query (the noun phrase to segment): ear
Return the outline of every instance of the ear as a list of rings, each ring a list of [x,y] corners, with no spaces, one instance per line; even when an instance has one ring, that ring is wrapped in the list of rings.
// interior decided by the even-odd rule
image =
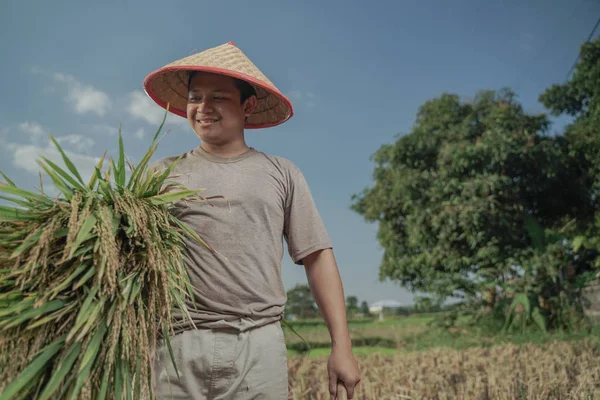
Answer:
[[[246,118],[250,116],[254,111],[256,107],[257,103],[257,97],[255,96],[250,96],[244,103],[244,113]]]

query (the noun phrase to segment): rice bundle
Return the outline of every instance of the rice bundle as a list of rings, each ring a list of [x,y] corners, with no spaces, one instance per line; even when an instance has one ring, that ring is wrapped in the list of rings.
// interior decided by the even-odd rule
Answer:
[[[0,206],[0,399],[152,399],[152,369],[157,341],[161,336],[169,347],[168,338],[172,334],[171,311],[174,306],[185,311],[184,300],[191,292],[191,285],[182,261],[182,250],[187,236],[206,244],[198,236],[169,212],[175,201],[203,199],[196,192],[166,181],[175,163],[163,172],[150,171],[148,164],[158,145],[161,125],[144,157],[136,168],[127,161],[131,174],[127,180],[122,136],[119,131],[119,157],[116,164],[111,158],[107,172],[101,172],[106,153],[102,156],[89,183],[84,183],[78,171],[54,138],[50,137],[64,159],[67,171],[43,157],[39,163],[61,193],[57,198],[35,193],[20,189],[3,174],[7,183],[0,185],[0,198],[16,203],[15,207]]]

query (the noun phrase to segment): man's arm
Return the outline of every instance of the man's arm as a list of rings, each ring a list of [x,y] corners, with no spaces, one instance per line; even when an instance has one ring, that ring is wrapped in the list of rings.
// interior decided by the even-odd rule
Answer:
[[[360,382],[360,375],[355,357],[352,352],[351,342],[347,326],[345,302],[342,284],[336,261],[332,249],[326,249],[311,254],[303,259],[308,280],[313,296],[326,323],[330,334],[332,345],[332,351],[328,362],[329,382],[329,388],[332,399],[341,399],[341,394],[338,390],[338,383],[341,382],[345,386],[348,399],[353,399],[355,386]]]

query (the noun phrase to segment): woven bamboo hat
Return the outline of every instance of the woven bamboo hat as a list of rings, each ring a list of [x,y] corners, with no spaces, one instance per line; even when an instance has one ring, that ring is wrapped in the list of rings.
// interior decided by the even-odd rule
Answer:
[[[245,128],[263,128],[279,125],[293,116],[293,108],[291,103],[259,69],[252,63],[244,53],[231,42],[224,44],[175,61],[149,74],[143,82],[144,91],[158,104],[165,109],[169,103],[169,111],[187,119],[188,80],[190,71],[201,71],[221,74],[244,80],[253,86],[257,94],[257,104],[253,113],[246,119]]]

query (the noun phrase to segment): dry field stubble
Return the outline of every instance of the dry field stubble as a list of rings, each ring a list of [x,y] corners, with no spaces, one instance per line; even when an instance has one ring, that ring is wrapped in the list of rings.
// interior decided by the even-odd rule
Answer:
[[[359,400],[412,399],[476,399],[481,400],[528,399],[600,399],[600,350],[589,341],[577,342],[553,342],[543,345],[528,344],[520,346],[511,344],[487,348],[473,348],[465,350],[457,350],[438,348],[420,352],[400,353],[390,356],[376,354],[359,358],[362,380],[354,398]],[[328,399],[326,360],[322,358],[304,358],[297,356],[289,359],[290,395],[292,399]]]

